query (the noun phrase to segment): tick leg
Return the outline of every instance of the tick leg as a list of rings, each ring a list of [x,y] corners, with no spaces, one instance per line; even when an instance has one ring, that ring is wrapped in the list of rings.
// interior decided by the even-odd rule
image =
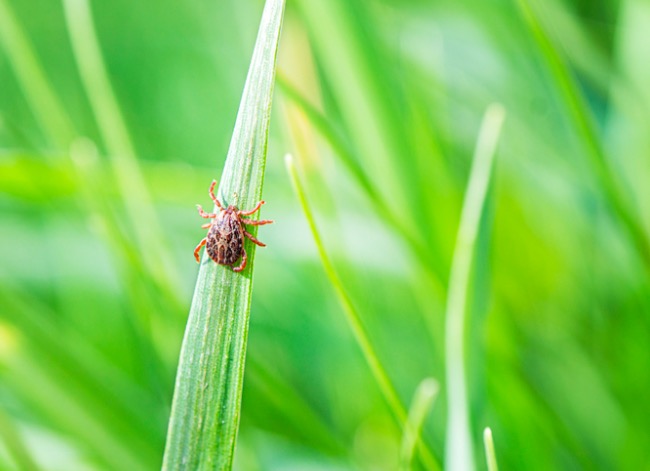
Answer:
[[[212,222],[208,222],[210,223],[207,223],[201,226],[201,228],[205,229],[209,228],[212,224]]]
[[[241,211],[243,210],[238,211],[238,214],[241,215],[247,216],[252,214],[259,210],[264,203],[265,205],[265,200],[264,202],[263,200],[258,202],[254,209],[247,211]]]
[[[258,226],[272,223],[275,221],[271,220],[253,220],[242,218],[241,221],[243,224],[248,225]]]
[[[197,208],[200,215],[204,218],[216,218],[218,214],[214,213],[207,213],[202,209],[201,205],[197,205]]]
[[[214,202],[217,207],[221,210],[225,209],[223,208],[221,203],[216,197],[214,193],[214,189],[216,185],[217,181],[213,180],[209,189],[209,193],[210,197]]]
[[[244,270],[246,266],[247,262],[247,254],[245,250],[246,249],[242,249],[242,260],[239,266],[233,269],[234,272],[240,272]]]
[[[260,246],[265,247],[266,245],[258,240],[253,236],[245,230],[243,230],[244,235],[249,238],[252,242]]]
[[[200,262],[199,253],[200,249],[207,243],[207,238],[205,238],[200,241],[200,242],[196,247],[194,251],[194,255],[196,259],[197,263]]]

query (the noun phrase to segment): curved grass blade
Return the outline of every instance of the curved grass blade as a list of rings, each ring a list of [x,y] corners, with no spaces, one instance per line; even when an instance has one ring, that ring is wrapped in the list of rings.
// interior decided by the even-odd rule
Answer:
[[[498,467],[494,448],[494,444],[491,429],[488,427],[486,427],[483,434],[487,465],[489,471],[498,471]]]
[[[492,105],[487,109],[480,131],[463,207],[452,261],[446,311],[446,356],[448,415],[446,453],[446,468],[458,471],[471,471],[475,469],[469,419],[467,394],[465,381],[464,350],[465,314],[471,270],[480,221],[482,216],[490,180],[494,156],[505,114],[504,109],[499,105]]]
[[[4,445],[16,464],[19,470],[24,471],[37,471],[40,469],[27,446],[24,440],[9,414],[0,407],[0,440]]]
[[[7,0],[0,0],[0,39],[8,59],[14,70],[21,88],[35,116],[49,140],[61,150],[67,149],[75,135],[74,129],[66,112],[47,79],[32,47],[9,5]]]
[[[81,78],[97,122],[103,140],[111,160],[111,165],[121,197],[139,246],[140,253],[148,267],[151,275],[161,285],[161,294],[166,297],[175,305],[179,306],[176,273],[162,237],[163,231],[156,215],[146,183],[137,159],[137,154],[121,112],[103,60],[88,0],[63,0],[64,11],[73,51],[79,70]]]
[[[391,209],[374,184],[365,173],[350,148],[328,119],[285,78],[279,73],[278,78],[278,84],[283,93],[305,116],[312,125],[329,144],[334,152],[350,174],[364,191],[370,201],[382,217],[408,244],[423,268],[422,272],[430,281],[432,286],[442,295],[444,290],[442,283],[446,281],[440,266],[439,257],[433,257],[430,248],[422,240],[415,236],[409,225],[402,220],[400,215]]]
[[[239,421],[254,264],[254,245],[247,240],[248,266],[242,273],[235,273],[228,267],[216,265],[205,255],[201,264],[181,352],[163,465],[163,470],[200,469],[230,469],[232,465]],[[248,208],[261,198],[266,156],[276,57],[284,8],[284,0],[268,0],[265,7],[219,190],[223,202],[230,203],[236,197],[239,207]]]
[[[579,136],[585,148],[596,177],[604,192],[611,209],[624,228],[642,259],[646,272],[650,274],[650,237],[645,230],[638,217],[634,213],[622,186],[611,167],[601,141],[599,137],[590,111],[581,92],[556,47],[541,23],[537,13],[531,6],[529,0],[517,0],[517,4],[546,62],[550,73],[558,89]]]
[[[400,471],[407,471],[412,470],[412,464],[415,447],[419,439],[424,421],[427,415],[431,409],[439,391],[439,384],[434,378],[425,378],[419,385],[415,393],[405,426],[402,442],[400,458]]]
[[[149,392],[138,387],[89,343],[69,329],[63,330],[55,320],[57,316],[48,308],[14,287],[0,285],[0,304],[6,309],[0,310],[0,324],[5,323],[25,335],[24,348],[17,349],[9,355],[0,356],[2,367],[6,372],[4,378],[9,388],[18,391],[19,397],[36,409],[52,428],[61,430],[78,441],[91,456],[109,465],[109,469],[127,469],[140,470],[151,469],[152,464],[158,461],[164,438],[160,432],[163,410]],[[68,378],[64,383],[62,377]]]
[[[291,155],[287,155],[285,159],[287,170],[311,231],[326,274],[332,284],[342,306],[349,326],[359,347],[384,398],[400,427],[404,427],[407,420],[407,413],[384,367],[371,342],[360,316],[326,252],[311,210],[307,201],[306,196],[299,178]],[[436,470],[440,469],[436,459],[422,441],[418,440],[423,461],[427,469]]]

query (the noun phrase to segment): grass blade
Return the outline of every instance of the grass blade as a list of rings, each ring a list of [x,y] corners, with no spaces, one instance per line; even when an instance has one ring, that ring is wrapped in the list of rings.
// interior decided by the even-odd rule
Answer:
[[[464,350],[465,314],[470,275],[479,226],[490,180],[494,156],[505,114],[504,109],[499,105],[491,105],[486,111],[479,135],[461,216],[452,262],[448,292],[446,315],[446,358],[448,411],[446,462],[448,468],[457,471],[472,471],[475,467],[472,455],[473,451],[470,430],[467,394],[465,381]]]
[[[81,78],[97,121],[105,145],[111,160],[112,169],[127,213],[138,242],[140,252],[146,263],[152,276],[156,278],[166,296],[170,296],[175,303],[178,284],[175,280],[175,271],[161,236],[163,232],[157,217],[138,162],[136,152],[123,118],[104,63],[94,26],[88,0],[64,0],[63,5],[73,50]]]
[[[233,272],[230,268],[216,265],[205,254],[200,269],[181,352],[163,465],[163,470],[196,469],[230,469],[232,465],[239,421],[246,346],[248,330],[254,259],[254,244],[245,242],[249,258],[248,267],[241,274]],[[265,7],[233,135],[219,189],[219,195],[225,203],[231,203],[236,194],[239,207],[248,208],[261,198],[267,146],[276,57],[284,8],[284,0],[268,0]]]
[[[498,471],[498,469],[496,457],[491,429],[488,427],[486,427],[483,434],[488,471]]]
[[[42,68],[39,63],[33,50],[6,0],[0,0],[0,41],[4,47],[7,56],[16,74],[18,81],[33,112],[50,141],[64,151],[74,138],[74,129],[62,105],[50,85]]]
[[[611,209],[621,223],[637,250],[643,261],[646,271],[650,274],[650,239],[637,216],[633,212],[622,187],[615,175],[608,160],[597,132],[593,119],[583,96],[564,61],[539,19],[536,11],[532,8],[528,0],[516,0],[519,8],[546,62],[552,77],[576,129],[577,134],[581,139],[591,163],[596,177],[604,192]]]
[[[288,172],[311,231],[326,274],[333,286],[342,306],[349,326],[360,349],[383,396],[400,427],[404,427],[407,420],[407,413],[387,373],[372,344],[359,314],[353,304],[351,299],[326,252],[303,188],[299,178],[291,155],[287,155],[285,160]],[[439,469],[439,465],[429,450],[423,444],[421,448],[423,460],[429,469]]]
[[[18,430],[9,414],[0,407],[0,439],[4,444],[7,450],[11,455],[19,470],[24,471],[37,471],[40,469],[37,465],[21,435],[20,431]]]
[[[7,384],[45,417],[52,428],[63,430],[68,435],[76,438],[90,454],[117,469],[149,469],[159,458],[164,438],[161,433],[163,408],[158,406],[152,396],[137,386],[81,336],[72,343],[55,320],[55,314],[23,293],[0,285],[0,304],[7,309],[0,311],[0,322],[6,323],[25,335],[24,347],[0,358],[8,373],[5,377]],[[68,378],[63,383],[60,378]]]
[[[415,393],[405,426],[402,443],[400,461],[400,471],[407,471],[412,470],[412,462],[416,444],[420,437],[421,430],[425,419],[433,404],[439,392],[439,384],[432,378],[425,378],[419,385]]]
[[[409,246],[422,266],[424,274],[429,277],[433,286],[442,294],[443,290],[441,280],[445,279],[441,274],[441,270],[437,268],[439,257],[432,257],[430,247],[412,233],[412,226],[405,223],[400,212],[393,211],[361,167],[353,151],[347,144],[331,122],[285,78],[279,73],[278,83],[283,93],[305,116],[319,134],[327,141],[338,158],[358,184],[364,191],[376,210],[404,240],[408,242]]]
[[[346,318],[368,364],[391,410],[402,426],[406,420],[406,412],[371,342],[361,319],[344,287],[343,281],[339,278],[333,265],[326,252],[300,181],[291,155],[286,155],[286,166],[315,241],[319,255],[327,276],[332,284],[340,301],[344,308]]]

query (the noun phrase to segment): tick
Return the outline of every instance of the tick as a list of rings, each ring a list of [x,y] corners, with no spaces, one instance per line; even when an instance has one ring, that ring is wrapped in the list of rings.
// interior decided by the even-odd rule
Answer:
[[[199,262],[199,251],[205,244],[208,255],[218,264],[233,266],[241,258],[241,263],[232,270],[239,273],[247,266],[247,256],[244,246],[244,237],[248,238],[254,243],[262,247],[266,245],[258,240],[246,230],[245,226],[258,226],[272,223],[272,220],[254,220],[243,218],[241,216],[250,216],[261,208],[265,201],[259,201],[251,211],[243,211],[231,204],[225,209],[214,193],[216,183],[214,179],[209,189],[209,195],[219,210],[217,213],[207,213],[202,209],[201,205],[197,205],[198,213],[204,218],[212,220],[200,227],[209,229],[207,235],[197,246],[194,251],[195,259]]]

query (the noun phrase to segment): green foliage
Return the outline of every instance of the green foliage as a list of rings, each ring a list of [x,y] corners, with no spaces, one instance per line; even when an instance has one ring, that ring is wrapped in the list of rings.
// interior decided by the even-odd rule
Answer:
[[[400,469],[405,471],[411,469],[413,465],[413,459],[416,445],[421,438],[421,429],[437,395],[439,390],[439,384],[432,378],[425,378],[417,387],[408,415],[404,430],[400,453]]]
[[[288,172],[308,224],[311,231],[325,272],[336,293],[351,331],[386,402],[400,427],[407,429],[407,413],[403,406],[389,377],[369,338],[367,331],[360,316],[327,254],[315,222],[313,214],[309,205],[302,185],[299,178],[291,155],[287,155],[285,160]],[[439,469],[439,465],[423,444],[423,460],[429,469]],[[416,432],[414,442],[418,442],[419,437]]]
[[[477,142],[467,188],[465,194],[451,266],[446,310],[445,314],[446,378],[448,398],[448,408],[445,462],[450,469],[468,471],[475,469],[470,425],[465,363],[465,341],[467,300],[471,298],[469,291],[470,279],[481,221],[486,203],[486,199],[491,179],[493,162],[505,114],[503,107],[494,103],[486,111]],[[480,285],[478,280],[474,286]]]
[[[483,434],[485,451],[487,466],[488,471],[498,471],[498,467],[494,448],[494,444],[491,429],[488,427],[486,427]]]
[[[487,469],[482,431],[491,426],[501,469],[643,469],[648,460],[650,406],[643,400],[650,378],[646,357],[650,337],[648,279],[650,105],[648,55],[650,10],[643,2],[505,1],[298,0],[288,3],[278,58],[279,79],[269,134],[264,194],[264,217],[276,220],[260,234],[267,247],[257,252],[235,469],[426,469],[417,436],[444,469],[448,414],[454,400],[448,397],[445,315],[457,235],[482,117],[490,103],[500,102],[507,111],[464,294],[463,350],[468,432],[477,470]],[[147,0],[139,2],[0,0],[0,469],[158,470],[162,464],[179,354],[198,269],[191,251],[205,233],[193,206],[206,203],[210,180],[219,178],[225,200],[237,191],[242,208],[260,197],[261,181],[221,178],[264,2]],[[337,286],[325,270],[281,157],[288,152],[295,156],[298,174]],[[348,323],[339,288],[355,312],[395,398],[389,401]],[[413,406],[396,421],[393,404],[408,404],[424,378],[436,378],[441,392],[432,408]],[[204,282],[219,277],[217,267],[200,265]],[[236,358],[241,359],[246,336],[238,334]],[[231,330],[225,329],[205,341],[214,342]],[[209,327],[229,319],[209,317]],[[251,285],[250,274],[234,278]]]
[[[248,262],[245,270],[237,274],[229,267],[217,266],[204,251],[180,357],[163,466],[163,470],[206,469],[228,470],[232,468],[239,422],[250,312],[255,245],[248,240],[244,246]],[[266,156],[275,70],[275,61],[284,11],[284,0],[267,0],[231,143],[217,196],[226,205],[234,204],[234,198],[243,209],[252,207],[261,199]]]

